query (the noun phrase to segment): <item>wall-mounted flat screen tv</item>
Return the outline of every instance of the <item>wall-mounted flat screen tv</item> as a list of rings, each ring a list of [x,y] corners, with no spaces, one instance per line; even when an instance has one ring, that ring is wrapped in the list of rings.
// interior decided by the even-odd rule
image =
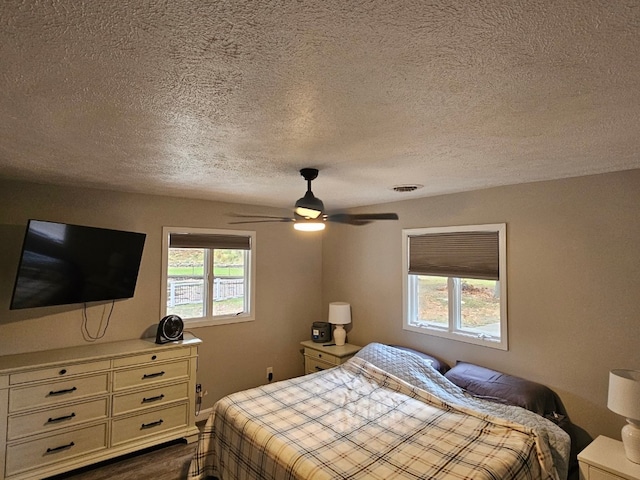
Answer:
[[[27,227],[10,308],[18,309],[132,298],[135,290],[146,234],[36,220],[30,220]]]

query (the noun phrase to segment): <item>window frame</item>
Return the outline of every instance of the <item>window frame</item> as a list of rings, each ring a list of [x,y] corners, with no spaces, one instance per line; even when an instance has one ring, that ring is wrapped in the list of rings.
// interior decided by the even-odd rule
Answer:
[[[459,226],[414,228],[402,230],[402,278],[403,330],[429,335],[502,350],[508,350],[507,286],[507,260],[506,237],[506,224],[468,225]],[[463,277],[448,277],[448,321],[446,327],[422,322],[417,318],[418,301],[417,294],[418,275],[409,274],[410,236],[445,233],[463,233],[465,232],[494,232],[498,234],[498,252],[499,276],[498,285],[500,293],[500,339],[494,336],[482,334],[475,334],[460,328],[461,315],[459,298],[455,298],[461,290],[460,281]]]
[[[233,315],[222,315],[192,318],[183,318],[185,328],[192,328],[255,321],[256,265],[256,231],[216,229],[196,227],[163,227],[162,242],[161,298],[161,318],[167,315],[168,258],[171,234],[229,235],[250,237],[250,248],[245,255],[245,269],[249,278],[245,280],[245,303],[248,311]],[[210,299],[210,293],[213,288],[213,281],[209,280],[210,276],[205,273],[205,287],[207,291],[206,297]],[[205,251],[205,264],[207,260],[211,255]]]

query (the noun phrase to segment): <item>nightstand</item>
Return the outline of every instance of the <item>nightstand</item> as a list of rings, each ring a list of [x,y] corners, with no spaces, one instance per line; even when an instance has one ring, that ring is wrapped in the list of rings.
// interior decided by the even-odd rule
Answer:
[[[626,458],[622,442],[603,436],[599,436],[587,447],[578,455],[580,478],[582,480],[618,480],[622,479],[631,480],[640,480],[640,465],[630,461]]]
[[[301,342],[301,344],[304,348],[305,374],[321,371],[342,364],[355,355],[362,347],[346,343],[344,346],[324,346],[323,343],[316,343],[310,340]]]

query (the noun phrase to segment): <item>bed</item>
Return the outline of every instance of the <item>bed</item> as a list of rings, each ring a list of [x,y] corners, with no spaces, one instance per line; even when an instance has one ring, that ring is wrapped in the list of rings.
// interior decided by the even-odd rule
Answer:
[[[188,479],[298,479],[313,480],[336,479],[566,479],[570,447],[569,435],[550,418],[489,395],[475,395],[455,384],[479,373],[467,364],[456,365],[444,375],[433,357],[373,342],[343,365],[324,371],[232,394],[217,402],[201,433],[197,449],[189,469]]]

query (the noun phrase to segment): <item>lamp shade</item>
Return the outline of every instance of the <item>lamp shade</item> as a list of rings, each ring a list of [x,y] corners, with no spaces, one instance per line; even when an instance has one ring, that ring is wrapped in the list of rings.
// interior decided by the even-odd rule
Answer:
[[[329,314],[328,319],[329,323],[338,325],[342,325],[351,323],[351,313],[350,304],[345,302],[332,302],[329,306]]]
[[[607,405],[610,410],[626,418],[640,421],[640,371],[636,370],[616,369],[610,372],[609,378],[608,401]]]

